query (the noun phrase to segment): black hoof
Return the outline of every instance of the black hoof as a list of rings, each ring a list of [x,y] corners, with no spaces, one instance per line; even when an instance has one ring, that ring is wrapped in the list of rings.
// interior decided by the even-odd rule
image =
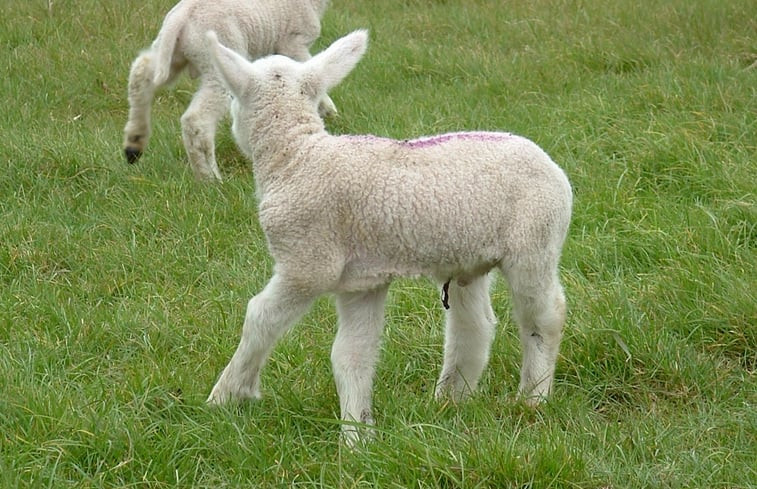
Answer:
[[[133,164],[137,162],[140,157],[142,153],[138,150],[133,148],[127,147],[124,151],[126,159],[129,164]]]

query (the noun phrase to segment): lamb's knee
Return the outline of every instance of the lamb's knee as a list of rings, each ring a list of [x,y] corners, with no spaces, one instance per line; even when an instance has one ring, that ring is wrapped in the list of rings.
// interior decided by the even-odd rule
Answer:
[[[188,112],[181,117],[182,137],[189,160],[191,166],[197,177],[203,179],[222,179],[215,163],[214,145],[215,127],[213,123],[209,123],[203,119],[200,115],[193,112]]]
[[[335,374],[341,376],[345,376],[357,370],[363,363],[363,359],[361,353],[352,342],[345,340],[338,335],[332,346],[331,355],[331,362]]]
[[[149,94],[153,93],[155,89],[155,85],[153,81],[154,72],[153,57],[149,51],[141,54],[135,59],[131,66],[129,74],[128,88],[130,97],[138,97],[142,94]]]
[[[180,120],[183,136],[187,139],[194,141],[204,138],[205,130],[202,117],[194,111],[187,111],[181,116]]]
[[[182,134],[185,146],[209,155],[213,152],[216,127],[216,119],[195,110],[190,109],[182,115],[180,120],[182,129]]]
[[[543,330],[546,335],[555,336],[560,337],[566,320],[566,304],[564,295],[561,292],[555,296],[552,302],[547,305],[535,318],[536,324],[540,330]]]

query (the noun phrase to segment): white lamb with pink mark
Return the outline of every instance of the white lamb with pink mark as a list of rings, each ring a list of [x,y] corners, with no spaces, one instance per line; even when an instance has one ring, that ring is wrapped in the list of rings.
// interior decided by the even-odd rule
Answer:
[[[357,31],[334,42],[327,50],[302,63],[280,56],[270,56],[251,63],[219,43],[212,31],[208,36],[214,63],[235,98],[232,108],[234,138],[252,160],[259,206],[259,219],[275,261],[274,274],[267,286],[248,303],[240,344],[209,396],[209,403],[259,397],[260,372],[276,341],[303,315],[320,294],[335,293],[339,327],[332,351],[333,370],[340,400],[344,434],[351,444],[360,438],[360,423],[371,424],[372,385],[382,329],[384,304],[389,283],[397,277],[428,276],[440,283],[446,312],[446,334],[444,360],[435,395],[460,400],[474,392],[488,360],[496,323],[489,297],[489,270],[500,269],[509,284],[523,348],[523,361],[519,392],[528,404],[536,405],[550,393],[566,311],[564,294],[558,277],[558,263],[571,216],[572,190],[564,172],[534,142],[505,132],[462,132],[406,141],[369,136],[334,136],[327,133],[316,109],[317,101],[353,69],[367,48],[367,31]]]
[[[124,153],[129,163],[135,163],[146,149],[151,133],[151,108],[156,91],[173,82],[186,67],[191,77],[199,79],[199,86],[189,106],[181,117],[182,137],[191,168],[199,180],[222,180],[215,156],[215,136],[217,124],[229,109],[229,96],[212,65],[204,36],[207,31],[214,30],[225,45],[253,59],[270,54],[281,54],[303,62],[310,58],[309,47],[320,35],[320,20],[326,9],[329,0],[182,0],[168,12],[158,35],[151,47],[140,54],[132,63],[128,82],[129,116],[124,131]],[[324,117],[337,111],[332,102],[324,93],[321,105],[321,113]]]

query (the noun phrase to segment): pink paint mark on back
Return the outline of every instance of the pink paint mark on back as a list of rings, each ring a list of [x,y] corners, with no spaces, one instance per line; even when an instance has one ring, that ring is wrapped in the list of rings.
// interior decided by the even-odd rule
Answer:
[[[401,144],[410,148],[422,148],[442,144],[446,142],[455,140],[488,141],[501,141],[512,137],[510,133],[488,132],[479,131],[481,132],[464,132],[448,133],[435,136],[426,137],[403,141]]]
[[[443,144],[447,142],[454,141],[463,140],[484,142],[491,141],[502,141],[513,137],[511,133],[497,132],[473,131],[471,132],[460,132],[450,133],[407,140],[399,140],[373,135],[345,135],[341,136],[352,141],[369,143],[373,142],[377,142],[396,144],[409,149],[420,149]]]

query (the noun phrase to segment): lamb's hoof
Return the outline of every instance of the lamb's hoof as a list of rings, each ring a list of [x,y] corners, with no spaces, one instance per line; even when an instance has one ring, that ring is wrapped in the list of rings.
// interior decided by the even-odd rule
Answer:
[[[138,161],[142,154],[140,150],[130,147],[125,147],[124,152],[126,159],[129,164],[133,164]]]
[[[356,450],[369,445],[375,438],[374,430],[370,427],[359,427],[361,428],[350,427],[350,429],[344,429],[341,433],[341,441],[349,450]]]
[[[547,398],[545,395],[534,394],[528,395],[521,394],[519,394],[519,398],[526,407],[533,409],[537,409],[546,402]]]
[[[245,387],[231,390],[222,385],[217,384],[215,385],[206,401],[207,404],[217,406],[225,404],[230,404],[243,402],[260,400],[263,397],[258,389]]]
[[[476,386],[471,386],[457,373],[444,375],[438,382],[435,391],[435,397],[438,402],[450,402],[456,405],[462,403],[472,396]]]
[[[348,448],[353,449],[366,445],[372,441],[375,437],[375,433],[373,427],[375,423],[369,408],[362,411],[360,418],[361,425],[347,420],[342,426],[341,438]]]

